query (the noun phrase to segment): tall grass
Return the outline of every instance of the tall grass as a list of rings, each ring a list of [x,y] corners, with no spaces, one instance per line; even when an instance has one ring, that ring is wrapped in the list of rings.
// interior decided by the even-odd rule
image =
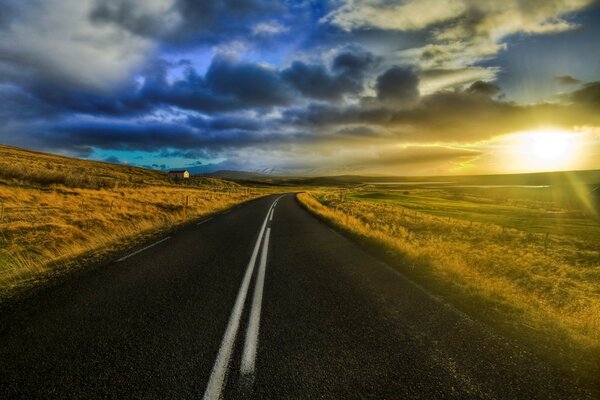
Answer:
[[[310,211],[353,236],[375,250],[407,275],[423,284],[465,310],[498,327],[504,332],[524,340],[538,352],[569,370],[573,369],[578,377],[594,381],[600,374],[600,255],[598,245],[582,234],[578,239],[542,235],[487,222],[473,222],[468,220],[423,213],[394,203],[363,200],[355,198],[343,201],[327,193],[302,194],[297,197]]]
[[[10,289],[41,278],[54,269],[66,266],[74,259],[93,252],[96,256],[129,245],[141,235],[167,229],[183,222],[185,208],[187,219],[194,219],[223,210],[243,201],[262,195],[259,191],[242,188],[219,190],[207,188],[154,187],[94,190],[87,189],[57,188],[50,190],[4,186],[0,186],[0,206],[3,210],[0,220],[0,291],[7,295]],[[189,205],[185,207],[186,197]]]
[[[0,146],[0,299],[12,295],[16,290],[43,280],[54,273],[63,272],[79,264],[83,257],[87,260],[101,257],[109,252],[125,248],[145,235],[170,228],[183,222],[184,208],[187,220],[218,212],[246,200],[261,196],[265,192],[217,179],[195,178],[181,182],[170,182],[165,173],[138,168],[69,158]]]

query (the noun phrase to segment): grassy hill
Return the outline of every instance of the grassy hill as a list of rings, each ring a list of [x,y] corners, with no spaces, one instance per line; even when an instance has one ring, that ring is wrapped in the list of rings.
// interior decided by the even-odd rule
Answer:
[[[13,185],[29,185],[37,187],[47,187],[59,185],[65,187],[94,189],[127,187],[172,186],[177,182],[170,181],[165,172],[136,167],[117,164],[79,159],[15,148],[0,145],[0,184]],[[233,182],[213,177],[193,177],[188,180],[177,183],[180,186],[209,186],[222,188],[240,186]]]
[[[121,250],[159,231],[166,230],[185,221],[218,212],[246,200],[262,195],[261,191],[217,178],[196,177],[180,182],[169,181],[166,173],[142,168],[70,158],[9,147],[0,146],[0,298],[9,296],[20,289],[45,281],[49,277],[106,257],[109,253]]]

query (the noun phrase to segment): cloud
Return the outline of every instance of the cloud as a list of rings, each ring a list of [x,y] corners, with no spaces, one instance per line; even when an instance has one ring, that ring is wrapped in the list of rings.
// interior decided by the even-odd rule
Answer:
[[[333,59],[331,72],[322,64],[306,64],[302,62],[293,62],[289,68],[281,70],[261,64],[243,61],[230,56],[218,55],[214,57],[205,74],[201,75],[186,62],[170,62],[157,58],[148,66],[140,70],[139,79],[132,79],[117,86],[108,92],[87,87],[64,85],[58,82],[37,77],[20,80],[6,88],[0,87],[0,97],[4,96],[12,117],[30,115],[34,112],[64,114],[71,112],[93,115],[118,116],[138,116],[160,108],[171,107],[202,112],[227,112],[239,110],[264,109],[286,106],[299,101],[304,96],[316,99],[335,101],[346,95],[357,95],[363,90],[363,81],[374,60],[369,53],[346,51],[339,54]],[[175,68],[183,68],[183,75],[176,79],[170,78],[170,71]]]
[[[112,163],[116,164],[120,164],[121,162],[118,157],[114,156],[109,156],[103,159],[104,162]]]
[[[258,36],[267,36],[280,34],[288,31],[288,29],[276,21],[270,22],[262,22],[258,23],[252,27],[252,34]]]
[[[163,36],[171,34],[174,30],[178,29],[182,23],[182,16],[176,6],[176,2],[170,1],[146,1],[124,0],[103,0],[101,1],[96,1],[91,8],[88,15],[90,21],[95,25],[104,27],[110,26],[125,30],[139,36]]]
[[[569,85],[578,84],[582,82],[570,75],[559,75],[554,77],[555,81],[556,81],[561,84],[565,85]]]
[[[591,82],[586,84],[581,88],[575,91],[568,96],[568,98],[576,103],[587,105],[597,109],[594,111],[598,112],[598,107],[600,107],[600,80],[595,82]]]
[[[511,132],[533,129],[543,125],[568,129],[600,125],[598,82],[582,83],[567,72],[592,81],[595,71],[589,63],[578,62],[576,57],[564,57],[556,82],[573,91],[548,97],[552,102],[521,104],[506,99],[519,99],[506,76],[525,76],[503,55],[530,35],[574,30],[555,37],[562,47],[574,36],[593,42],[594,36],[584,29],[572,30],[580,24],[589,26],[596,21],[569,14],[587,7],[589,0],[508,1],[434,0],[415,1],[364,0],[325,2],[275,2],[267,0],[35,0],[28,2],[5,0],[0,18],[0,119],[0,142],[79,155],[112,154],[109,150],[141,151],[151,155],[138,162],[161,167],[155,156],[176,160],[201,160],[203,169],[230,167],[294,171],[364,168],[383,172],[385,167],[447,165],[477,157],[460,146]],[[518,84],[528,92],[541,80],[549,91],[560,88],[547,80],[558,72],[551,67]]]
[[[480,81],[476,81],[467,88],[465,92],[472,94],[484,96],[488,97],[492,97],[500,92],[500,87],[490,82]]]
[[[430,25],[450,20],[458,16],[465,11],[466,5],[459,1],[440,1],[434,0],[408,1],[401,4],[379,0],[359,0],[350,2],[343,2],[341,6],[326,16],[323,20],[339,26],[347,30],[369,27],[394,30],[415,30],[422,29]]]
[[[377,140],[369,131],[368,136],[370,141],[425,143],[431,142],[444,143],[468,143],[487,139],[511,132],[531,130],[543,126],[553,126],[571,129],[577,126],[600,124],[600,117],[596,110],[600,102],[600,83],[594,82],[564,97],[561,103],[544,103],[533,105],[522,105],[493,98],[500,88],[490,83],[476,82],[468,88],[439,92],[423,96],[410,108],[395,108],[383,107],[369,103],[369,107],[364,105],[334,106],[310,105],[304,108],[291,108],[282,115],[286,123],[319,131],[325,132],[336,126],[366,126],[376,130],[385,129],[387,135],[380,135]]]
[[[165,47],[198,46],[201,42],[222,44],[239,36],[243,38],[256,26],[264,31],[268,25],[271,30],[280,25],[277,21],[264,22],[256,21],[272,15],[284,14],[285,8],[269,1],[253,0],[200,1],[186,0],[64,0],[32,1],[26,6],[20,1],[8,0],[3,3],[0,24],[2,39],[0,43],[0,81],[16,82],[28,87],[36,85],[53,92],[58,88],[73,92],[96,92],[99,97],[121,90],[124,86],[131,85],[133,78],[143,68],[146,62],[155,60],[158,50]]]
[[[40,100],[22,88],[12,84],[0,84],[0,104],[3,104],[0,108],[0,119],[5,122],[12,120],[31,120],[46,117],[50,117],[56,113],[56,109],[52,106]]]
[[[109,92],[93,90],[87,88],[62,86],[57,83],[35,79],[21,84],[20,95],[13,89],[11,97],[15,107],[27,100],[35,110],[52,111],[58,114],[73,112],[92,115],[135,116],[150,112],[158,108],[173,106],[183,109],[207,112],[262,108],[285,105],[291,103],[294,99],[292,90],[281,78],[278,71],[261,65],[217,57],[212,62],[205,76],[200,76],[194,68],[186,67],[184,76],[172,82],[168,78],[169,69],[175,65],[161,60],[156,60],[143,73],[143,82],[130,81]],[[0,87],[0,97],[3,92]]]
[[[337,147],[333,148],[313,147],[303,147],[303,157],[294,157],[294,151],[285,150],[278,152],[277,157],[273,157],[273,152],[251,151],[245,150],[231,154],[231,158],[256,160],[261,159],[266,161],[270,167],[270,172],[275,172],[281,174],[306,174],[310,175],[358,173],[365,174],[400,174],[408,170],[419,173],[437,173],[460,164],[468,163],[481,155],[480,151],[442,146],[390,146],[364,145],[360,147]],[[258,170],[258,166],[253,168],[254,160],[244,168]]]
[[[217,56],[213,60],[204,76],[200,76],[195,69],[188,67],[183,77],[171,83],[167,79],[167,66],[158,66],[148,75],[144,85],[140,92],[141,97],[156,104],[170,105],[185,109],[205,112],[226,111],[256,108],[266,108],[285,105],[294,101],[292,91],[280,76],[277,70],[258,64],[238,61],[229,57]]]
[[[152,164],[148,164],[140,165],[143,167],[148,169],[163,170],[167,170],[168,168],[169,167],[165,164],[158,164],[154,163]]]
[[[373,66],[376,61],[374,55],[363,50],[346,50],[337,54],[332,63],[332,70],[340,74],[357,79],[362,78],[367,71]]]
[[[383,104],[396,107],[401,107],[412,104],[418,100],[419,96],[419,92],[418,88],[419,80],[417,75],[412,68],[406,67],[394,66],[377,77],[376,84],[377,97]]]
[[[423,70],[419,72],[420,83],[419,88],[422,94],[429,94],[449,88],[460,87],[479,81],[494,81],[500,69],[493,67],[466,67],[464,68],[436,68]]]
[[[347,50],[336,55],[332,63],[331,72],[322,64],[307,64],[301,61],[296,61],[288,68],[280,72],[283,79],[294,87],[306,97],[323,100],[337,101],[347,94],[359,94],[363,89],[363,85],[366,74],[374,64],[375,60],[372,54],[362,51],[353,51]]]
[[[442,66],[450,66],[457,67],[467,61],[471,62],[494,55],[507,47],[502,39],[517,33],[536,34],[555,33],[573,29],[578,26],[564,17],[573,12],[581,10],[592,4],[594,0],[562,0],[525,2],[518,0],[508,0],[500,2],[492,0],[477,1],[463,0],[410,0],[400,3],[383,0],[357,0],[350,2],[343,2],[322,19],[322,23],[330,23],[348,31],[355,31],[367,29],[376,29],[402,31],[427,31],[431,33],[435,43],[429,43],[422,47],[422,58],[427,63]]]
[[[272,18],[285,14],[286,7],[267,0],[232,0],[210,1],[182,0],[97,0],[88,17],[95,25],[115,27],[133,34],[176,47],[186,46],[192,43],[220,43],[225,38],[232,40],[253,34],[266,35],[284,32],[284,28]]]
[[[376,157],[364,161],[365,166],[373,167],[375,166],[396,167],[419,164],[436,164],[441,161],[450,162],[469,161],[481,155],[480,151],[474,150],[433,145],[434,146],[416,146],[404,146],[394,149],[384,149],[380,151]]]
[[[113,87],[127,79],[131,71],[140,66],[147,56],[154,48],[154,44],[148,40],[117,27],[100,27],[90,23],[87,17],[92,5],[90,0],[51,0],[42,2],[35,2],[29,7],[16,6],[20,10],[4,28],[0,45],[0,62],[10,66],[11,76],[6,76],[6,69],[0,79],[27,81],[31,79],[55,83],[64,86],[80,86],[101,90]]]
[[[172,62],[156,59],[147,67],[139,71],[141,80],[131,80],[115,88],[111,92],[99,91],[83,87],[65,87],[51,81],[33,80],[21,83],[23,95],[31,98],[57,113],[77,112],[93,115],[135,116],[150,112],[158,108],[173,106],[181,109],[205,112],[224,112],[287,106],[301,100],[303,96],[316,99],[334,101],[341,100],[344,95],[357,95],[362,91],[365,77],[374,61],[370,53],[358,52],[342,52],[333,59],[331,72],[322,64],[306,64],[297,60],[288,68],[281,70],[261,64],[237,60],[234,56],[215,55],[203,77],[186,62]],[[172,68],[183,68],[183,75],[175,80],[169,77]],[[15,104],[24,102],[14,99]]]
[[[311,140],[311,135],[298,130],[281,133],[261,132],[235,128],[218,130],[194,127],[187,123],[169,122],[154,122],[142,120],[128,121],[66,120],[52,123],[42,122],[27,125],[32,131],[22,131],[22,125],[10,130],[5,127],[0,130],[0,138],[2,142],[20,146],[25,142],[30,147],[72,153],[89,154],[94,149],[158,152],[162,157],[209,158],[226,149],[246,147],[266,147]],[[15,136],[15,130],[20,131]]]
[[[362,82],[349,79],[342,75],[330,75],[323,65],[310,65],[300,61],[294,61],[290,67],[282,71],[282,76],[285,81],[289,83],[305,96],[312,98],[324,100],[339,100],[345,93],[358,92],[361,88]]]
[[[252,106],[268,106],[278,104],[285,104],[291,101],[288,91],[278,74],[276,70],[261,65],[243,62],[235,62],[226,58],[219,57],[212,61],[211,66],[206,74],[206,80],[208,87],[216,93],[226,96],[230,96],[236,99],[240,102]]]

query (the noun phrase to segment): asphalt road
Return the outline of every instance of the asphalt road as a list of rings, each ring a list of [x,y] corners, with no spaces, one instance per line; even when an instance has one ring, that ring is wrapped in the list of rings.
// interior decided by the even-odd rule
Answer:
[[[522,348],[427,293],[310,215],[289,195],[257,199],[213,218],[175,232],[160,242],[150,243],[101,268],[96,268],[43,290],[2,311],[0,318],[0,396],[7,399],[100,398],[145,399],[249,398],[298,399],[587,399],[590,395]]]

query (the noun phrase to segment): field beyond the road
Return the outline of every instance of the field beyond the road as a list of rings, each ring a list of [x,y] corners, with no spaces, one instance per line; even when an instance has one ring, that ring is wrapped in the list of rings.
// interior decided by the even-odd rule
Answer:
[[[508,336],[522,340],[536,352],[576,376],[593,383],[600,374],[600,223],[593,207],[594,197],[579,198],[581,193],[588,193],[587,188],[539,187],[421,187],[417,185],[401,187],[370,185],[356,189],[314,191],[297,195],[300,202],[313,213],[352,236],[406,275],[469,314],[497,328]]]
[[[166,173],[139,168],[69,158],[0,146],[0,299],[11,295],[14,290],[34,285],[54,274],[64,272],[80,264],[83,259],[87,263],[114,251],[123,249],[158,231],[169,229],[183,222],[218,212],[244,201],[263,195],[261,191],[219,179],[205,178],[192,178],[183,183],[172,182],[167,179]]]

